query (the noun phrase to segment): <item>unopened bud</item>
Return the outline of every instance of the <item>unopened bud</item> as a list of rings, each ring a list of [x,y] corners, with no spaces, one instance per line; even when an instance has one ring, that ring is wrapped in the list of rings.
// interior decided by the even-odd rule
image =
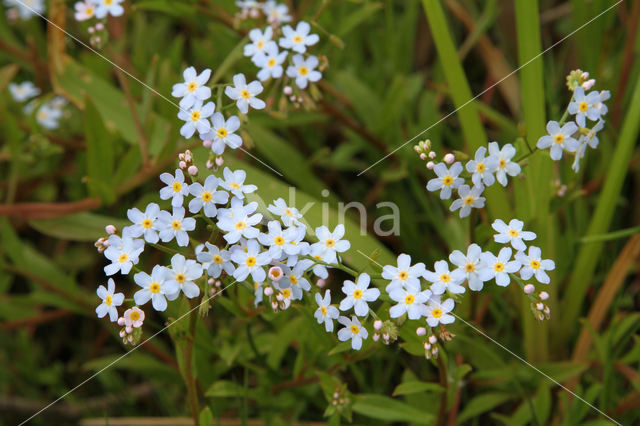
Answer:
[[[430,337],[429,335],[429,341],[431,344],[435,344],[437,341],[437,337],[435,335],[431,335]]]
[[[421,160],[426,160],[427,158],[426,154],[425,153],[421,153],[419,157],[420,157]]]
[[[206,168],[210,170],[214,168],[214,163],[210,158],[206,163]]]
[[[288,96],[290,96],[293,92],[292,88],[289,86],[285,86],[283,89],[283,93]]]
[[[426,331],[427,332],[425,327],[418,327],[416,330],[416,334],[421,337],[426,335]]]
[[[216,156],[215,162],[218,167],[220,167],[224,164],[224,160],[222,156],[218,156],[217,158]]]
[[[523,291],[524,289],[525,294],[531,294],[535,291],[535,287],[531,284],[527,284],[526,286],[525,284]]]
[[[543,303],[539,302],[535,304],[535,306],[537,310],[542,311],[544,309],[545,305]]]
[[[212,145],[213,141],[211,140],[203,140],[202,145],[206,148],[210,148]]]
[[[198,168],[194,165],[190,166],[189,165],[188,172],[189,174],[193,176],[196,176],[198,173]]]
[[[104,29],[104,25],[100,22],[95,25],[96,30],[100,31]]]
[[[444,162],[447,164],[452,164],[455,160],[455,156],[451,153],[447,153],[444,157]]]
[[[429,161],[426,166],[429,170],[432,170],[433,169],[435,165],[433,161]]]
[[[327,282],[323,279],[318,279],[316,283],[316,285],[320,288],[321,288],[325,287],[326,283]]]
[[[264,294],[269,297],[272,296],[273,292],[273,288],[271,287],[266,287],[264,290]]]
[[[436,153],[433,151],[429,152],[429,155],[428,155],[430,159],[434,159],[436,157]]]
[[[377,333],[374,333],[372,337],[372,338],[374,342],[378,342],[380,337],[381,336]]]
[[[119,319],[118,317],[117,323],[118,325],[123,326],[125,324],[125,320],[124,317],[120,317]]]
[[[106,230],[107,234],[112,235],[116,233],[117,232],[117,228],[114,225],[110,224],[105,227],[105,232]]]
[[[382,321],[378,319],[379,320],[375,320],[373,325],[375,330],[380,330],[382,328],[383,324],[383,322]]]
[[[541,300],[547,300],[549,298],[549,294],[547,292],[543,291],[539,293],[539,296]]]
[[[179,168],[184,170],[185,169],[187,168],[186,162],[184,161],[180,161],[179,164]]]

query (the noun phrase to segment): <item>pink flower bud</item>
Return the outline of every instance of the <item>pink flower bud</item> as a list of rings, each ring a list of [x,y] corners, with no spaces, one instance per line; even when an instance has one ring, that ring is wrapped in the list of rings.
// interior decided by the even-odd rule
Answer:
[[[426,350],[430,350],[431,348],[431,344],[429,342],[425,342],[424,345],[424,349]]]
[[[535,291],[535,287],[531,284],[528,284],[524,286],[524,290],[525,294],[531,294]]]
[[[213,285],[214,284],[214,280],[213,278],[209,278],[207,282],[209,285]]]
[[[372,337],[372,338],[374,342],[378,342],[380,337],[381,336],[377,333],[374,333]]]
[[[437,339],[435,335],[430,335],[428,341],[429,339],[429,343],[434,344],[437,342]]]
[[[96,30],[101,31],[104,29],[104,25],[100,22],[95,25]]]
[[[586,81],[582,84],[582,88],[585,90],[589,90],[595,85],[596,81],[595,79],[591,79]]]
[[[125,320],[124,317],[120,317],[119,319],[118,317],[117,323],[118,325],[123,326],[125,324]]]
[[[547,300],[549,298],[549,294],[547,292],[543,291],[539,293],[539,296],[541,300]]]
[[[380,320],[375,320],[373,325],[375,330],[380,330],[382,328],[383,324],[384,323]]]
[[[217,158],[216,156],[215,162],[218,167],[220,167],[224,164],[224,160],[222,156],[218,156]]]
[[[212,145],[213,141],[211,140],[203,140],[202,145],[206,148],[210,148]]]
[[[426,166],[427,168],[431,170],[433,169],[435,165],[433,161],[429,161]]]
[[[198,168],[194,165],[190,166],[189,165],[188,172],[189,174],[193,176],[196,176],[198,173]]]
[[[183,161],[185,160],[184,153],[179,153],[178,155],[179,161]]]
[[[122,330],[119,332],[119,336],[122,338],[124,338],[126,334],[124,330]]]
[[[421,160],[426,160],[427,158],[426,154],[425,153],[421,153],[419,157],[420,157]]]
[[[95,31],[94,27],[89,27],[88,30],[89,34],[93,34]]]
[[[114,225],[110,224],[105,227],[105,232],[106,230],[107,234],[112,235],[116,233],[117,232],[117,228]]]
[[[586,72],[586,71],[582,73],[581,76],[582,79],[588,79],[589,77],[589,72]]]
[[[273,295],[273,288],[271,287],[266,287],[264,290],[264,294],[269,297]]]
[[[108,240],[105,240],[102,244],[105,248],[110,246],[110,244]]]
[[[429,152],[429,157],[430,159],[434,159],[436,157],[436,153],[434,151],[430,151],[432,152]]]
[[[210,170],[214,168],[214,162],[212,160],[208,160],[206,163],[206,168]]]
[[[289,97],[289,98],[291,102],[295,102],[296,100],[296,96],[294,95],[292,96]]]
[[[320,288],[321,288],[325,287],[326,283],[327,282],[323,279],[318,279],[316,283],[316,285]]]
[[[542,311],[544,309],[545,305],[543,303],[539,302],[535,304],[535,306],[537,310]]]
[[[444,162],[447,164],[452,164],[455,160],[455,156],[451,153],[447,153],[444,157]]]
[[[125,327],[125,329],[126,333],[130,333],[128,334],[132,333],[133,330],[131,326],[129,326]]]
[[[418,327],[416,330],[416,334],[419,336],[425,336],[427,331],[425,327]]]
[[[283,89],[283,93],[288,96],[292,94],[293,92],[292,88],[289,86],[285,86]]]
[[[179,164],[179,168],[183,170],[187,168],[187,166],[185,162],[186,161],[180,161]]]

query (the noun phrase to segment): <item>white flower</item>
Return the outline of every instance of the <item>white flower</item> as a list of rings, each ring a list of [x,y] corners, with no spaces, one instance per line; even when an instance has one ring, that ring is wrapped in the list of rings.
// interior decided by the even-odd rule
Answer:
[[[596,121],[600,118],[602,107],[596,107],[600,102],[600,93],[596,91],[591,92],[585,95],[584,89],[581,87],[577,87],[574,91],[573,98],[568,107],[568,112],[573,115],[576,115],[575,120],[580,127],[586,127],[586,122],[585,118],[588,118],[592,121]]]
[[[466,163],[466,170],[472,174],[472,180],[473,184],[480,187],[484,184],[486,186],[491,186],[495,181],[493,174],[496,170],[498,165],[498,160],[496,157],[492,156],[485,157],[487,151],[486,147],[482,146],[477,149],[474,160],[471,160]]]
[[[244,182],[246,178],[246,172],[242,170],[231,171],[227,166],[223,171],[224,181],[220,182],[220,186],[227,190],[231,192],[231,194],[240,199],[243,199],[245,194],[251,193],[257,190],[257,186],[253,185],[245,185]]]
[[[368,332],[364,326],[360,322],[357,317],[353,317],[350,319],[347,317],[341,316],[337,319],[339,323],[346,326],[338,331],[338,339],[341,341],[346,341],[351,339],[352,343],[352,349],[359,350],[362,346],[362,340],[368,338]]]
[[[353,306],[356,316],[365,316],[369,311],[368,303],[377,300],[380,295],[380,291],[376,288],[368,288],[370,283],[370,275],[363,273],[358,276],[356,283],[349,280],[344,281],[342,291],[346,296],[341,302],[339,308],[343,311],[350,310]]]
[[[185,209],[182,207],[174,207],[172,214],[165,211],[161,211],[158,218],[159,228],[159,237],[164,242],[168,242],[175,238],[178,245],[184,247],[188,246],[189,238],[187,231],[193,231],[195,228],[196,222],[194,218],[185,218]]]
[[[318,60],[317,57],[312,55],[305,59],[302,55],[296,54],[292,59],[293,64],[287,68],[287,75],[292,78],[295,78],[296,85],[302,89],[306,88],[309,82],[315,82],[320,80],[322,76],[320,71],[315,70],[318,64]]]
[[[572,169],[577,173],[580,168],[580,161],[584,156],[586,151],[586,147],[589,146],[595,149],[599,144],[599,139],[597,133],[603,129],[605,121],[601,119],[598,122],[586,135],[582,134],[579,140],[579,147],[576,152],[574,160],[572,165]]]
[[[310,24],[304,21],[299,21],[295,30],[289,25],[284,26],[282,30],[284,37],[280,38],[279,43],[280,46],[286,49],[290,49],[298,53],[306,53],[307,46],[311,46],[315,44],[319,41],[319,36],[316,34],[309,34],[310,30]]]
[[[335,254],[333,254],[334,259],[326,259],[325,254],[324,247],[318,246],[312,246],[310,254],[315,259],[319,261],[327,263],[331,263],[335,262]],[[324,279],[328,278],[328,271],[326,266],[318,263],[313,266],[312,271],[317,277]]]
[[[450,211],[454,211],[460,209],[459,215],[462,219],[470,214],[472,208],[480,208],[484,207],[485,201],[485,197],[481,197],[483,190],[483,186],[475,186],[471,188],[467,185],[461,185],[458,189],[459,198],[453,201],[452,205],[450,207]]]
[[[318,293],[315,294],[315,298],[318,308],[315,312],[314,315],[319,324],[324,322],[326,331],[328,332],[332,332],[334,328],[333,320],[339,318],[339,312],[337,308],[331,305],[331,298],[330,289],[325,292],[324,298]]]
[[[175,176],[165,172],[160,175],[160,180],[167,185],[160,190],[160,198],[163,200],[172,199],[172,207],[178,207],[183,205],[184,197],[189,194],[189,185],[185,182],[184,175],[181,169],[175,169]]]
[[[216,217],[217,213],[217,209],[216,204],[224,205],[228,202],[229,196],[228,192],[216,190],[220,181],[215,175],[210,175],[205,179],[204,186],[197,182],[194,183],[189,186],[189,192],[195,197],[189,203],[189,212],[196,214],[203,208],[205,216],[212,218]]]
[[[608,110],[608,107],[603,103],[611,97],[610,92],[611,91],[606,90],[602,90],[604,91],[599,92],[599,100],[592,106],[599,112],[600,116],[603,116],[607,114]]]
[[[43,14],[45,10],[45,5],[44,0],[4,0],[4,4],[9,7],[17,7],[21,19],[28,19],[34,15]]]
[[[97,292],[98,297],[103,301],[95,310],[98,318],[102,318],[108,314],[111,322],[114,322],[118,320],[118,312],[116,307],[121,305],[124,300],[124,293],[115,293],[115,284],[112,278],[109,278],[108,283],[108,289],[101,285],[98,287]]]
[[[268,206],[268,210],[275,215],[280,217],[282,223],[286,226],[291,226],[299,223],[299,219],[303,217],[296,208],[292,207],[288,207],[283,198],[277,198],[273,203]]]
[[[8,88],[10,93],[14,100],[18,102],[23,102],[40,94],[40,89],[35,86],[31,81],[25,81],[21,83],[9,83]]]
[[[254,284],[254,306],[257,306],[256,307],[262,302],[263,298],[263,292],[264,292],[263,288],[263,284],[264,283],[255,281]]]
[[[306,228],[301,226],[292,226],[284,230],[283,235],[285,239],[286,243],[283,249],[284,255],[287,259],[287,266],[294,266],[297,262],[298,255],[308,255],[311,251],[308,243],[303,240],[306,234]]]
[[[510,247],[503,247],[500,251],[497,257],[491,252],[484,252],[481,256],[482,260],[486,267],[481,270],[480,274],[483,281],[488,281],[492,279],[495,279],[497,285],[504,287],[508,286],[510,283],[509,273],[515,273],[519,271],[521,266],[519,262],[511,259],[512,251]]]
[[[466,278],[465,272],[459,268],[455,269],[454,271],[450,272],[448,263],[445,260],[435,261],[434,268],[435,272],[427,270],[424,274],[424,278],[432,284],[430,288],[433,294],[438,295],[443,294],[446,290],[453,294],[460,294],[465,292],[465,288],[461,285]]]
[[[275,47],[277,51],[277,44],[272,39],[273,33],[273,29],[270,25],[264,29],[264,33],[257,28],[251,30],[248,35],[251,41],[252,42],[244,46],[244,56],[250,57],[253,59],[257,55],[265,52],[269,49]]]
[[[204,106],[202,100],[196,99],[190,109],[181,109],[178,114],[178,118],[186,122],[180,129],[180,134],[187,139],[193,136],[196,130],[198,131],[200,135],[207,134],[211,128],[211,124],[208,119],[214,112],[215,108],[215,104],[212,102],[207,102]]]
[[[460,250],[455,250],[450,254],[449,259],[451,263],[457,266],[459,270],[463,273],[468,282],[469,288],[474,291],[480,291],[483,287],[483,281],[481,277],[481,270],[486,267],[481,259],[482,250],[477,244],[473,243],[468,247],[466,256]]]
[[[236,250],[231,253],[231,260],[238,264],[236,269],[233,274],[234,278],[239,281],[244,281],[250,274],[254,281],[261,282],[265,280],[266,274],[263,266],[269,263],[271,259],[268,252],[260,252],[261,247],[256,240],[249,240],[247,243],[247,250]]]
[[[254,109],[264,109],[266,105],[264,101],[255,97],[263,91],[263,87],[259,81],[253,81],[247,85],[244,74],[238,73],[233,78],[234,87],[228,86],[225,89],[225,94],[233,100],[236,100],[236,104],[240,112],[247,114],[250,105]]]
[[[569,122],[560,127],[556,121],[549,121],[546,127],[549,134],[541,137],[538,141],[536,146],[540,149],[545,149],[551,146],[550,154],[551,158],[556,161],[560,160],[562,158],[563,150],[570,152],[575,152],[579,147],[578,141],[571,136],[579,129],[574,122]]]
[[[211,69],[206,69],[198,75],[196,69],[192,66],[185,69],[183,73],[184,82],[175,84],[173,85],[172,92],[173,97],[181,98],[179,105],[182,109],[189,109],[198,101],[203,102],[211,97],[211,89],[205,85],[209,79],[211,74]]]
[[[525,251],[526,246],[523,240],[528,241],[534,240],[537,237],[535,233],[528,231],[523,231],[524,222],[517,219],[511,219],[508,225],[502,219],[497,219],[493,222],[492,227],[498,234],[494,234],[494,240],[499,243],[504,244],[510,243],[515,250],[520,251]]]
[[[293,298],[293,294],[290,288],[282,288],[279,282],[274,282],[274,288],[278,289],[280,293],[275,298],[283,304],[282,309],[287,309],[290,305]]]
[[[279,52],[276,43],[267,47],[265,51],[257,54],[252,58],[255,65],[261,68],[257,75],[259,80],[264,81],[271,77],[275,79],[280,78],[283,73],[283,69],[282,65],[287,57],[288,53],[287,51]]]
[[[222,250],[218,247],[208,242],[205,242],[206,252],[204,250],[197,254],[197,259],[199,262],[208,264],[207,269],[208,275],[213,278],[218,278],[224,269],[228,276],[233,274],[235,267],[230,261],[230,253],[226,250]]]
[[[400,254],[397,258],[397,266],[387,265],[383,266],[382,275],[383,278],[391,281],[386,287],[386,291],[389,293],[398,288],[414,288],[420,289],[420,279],[425,271],[425,267],[424,263],[418,263],[412,266],[411,263],[411,257],[407,254]]]
[[[261,244],[269,248],[270,255],[275,259],[280,259],[284,250],[287,245],[287,241],[281,227],[280,222],[274,220],[267,223],[268,233],[260,233],[257,238]]]
[[[137,291],[134,295],[134,300],[137,305],[141,306],[151,300],[153,308],[157,311],[164,311],[167,306],[167,302],[165,298],[166,294],[173,294],[179,291],[179,287],[175,281],[171,282],[166,282],[166,268],[157,264],[153,269],[151,275],[144,272],[139,272],[134,275],[134,280],[142,289]]]
[[[442,302],[440,296],[435,295],[431,297],[428,303],[426,311],[427,322],[430,327],[435,327],[439,324],[449,324],[455,322],[455,317],[448,313],[452,311],[455,305],[454,301],[450,298]]]
[[[293,269],[285,273],[284,279],[281,280],[277,283],[282,286],[288,284],[292,291],[294,301],[295,300],[302,300],[303,291],[310,291],[311,286],[307,279],[303,277],[304,272],[313,264],[310,260],[305,260],[297,263]]]
[[[144,311],[137,307],[133,307],[126,310],[123,316],[126,327],[131,327],[138,328],[142,326],[145,318],[145,314]]]
[[[120,4],[125,0],[97,0],[97,7],[95,12],[95,16],[100,19],[105,18],[109,14],[115,17],[123,15],[124,9]]]
[[[411,287],[407,289],[401,288],[396,288],[389,293],[389,297],[398,304],[391,307],[389,312],[391,318],[397,318],[407,313],[409,320],[417,320],[426,313],[426,307],[425,303],[430,299],[432,292],[429,290],[420,291],[420,287]]]
[[[531,245],[528,250],[528,255],[523,252],[516,253],[515,258],[522,266],[520,273],[522,279],[527,280],[535,275],[536,280],[544,284],[549,284],[550,278],[545,271],[551,270],[555,269],[555,264],[553,260],[548,259],[542,260],[541,257],[541,249]]]
[[[127,216],[133,225],[125,227],[123,230],[123,235],[127,235],[133,238],[143,236],[146,241],[150,243],[157,243],[159,239],[157,232],[159,228],[156,222],[158,218],[160,209],[157,203],[151,203],[147,205],[144,214],[137,208],[128,209]]]
[[[38,123],[39,124],[46,129],[52,130],[57,128],[59,124],[59,120],[62,116],[62,111],[47,104],[43,104],[37,111],[35,116]]]
[[[464,179],[459,177],[460,173],[463,171],[463,167],[460,162],[456,162],[448,169],[445,163],[439,163],[434,166],[433,170],[438,177],[429,180],[426,187],[428,191],[434,191],[441,190],[440,195],[441,200],[448,199],[451,197],[452,189],[457,188],[464,183]]]
[[[262,219],[262,214],[259,213],[253,214],[256,210],[258,205],[257,202],[252,202],[244,206],[241,199],[233,198],[231,202],[231,209],[219,210],[217,226],[226,233],[223,238],[230,244],[236,243],[242,237],[249,239],[257,238],[260,232],[259,229],[253,226],[259,224]]]
[[[289,22],[293,19],[292,18],[288,11],[289,11],[288,6],[282,3],[278,3],[274,0],[269,0],[263,4],[263,10],[268,22],[274,24]]]
[[[90,19],[95,16],[96,6],[93,0],[85,0],[76,2],[74,6],[75,10],[75,19],[78,21],[84,21]]]
[[[327,258],[326,263],[333,263],[337,253],[341,253],[347,251],[350,247],[350,242],[346,240],[341,240],[345,233],[345,229],[343,224],[338,224],[332,233],[326,226],[321,226],[315,229],[316,236],[319,240],[318,242],[313,244],[312,247],[321,247],[322,249],[323,257]]]
[[[178,289],[175,293],[166,293],[167,300],[174,300],[179,296],[180,290],[188,298],[192,298],[197,297],[200,293],[200,287],[193,281],[203,276],[203,270],[202,265],[191,259],[186,259],[182,254],[175,254],[171,260],[171,268],[165,268],[166,276],[166,283]]]
[[[488,146],[490,156],[497,159],[496,178],[502,186],[507,186],[507,175],[512,176],[517,176],[521,171],[521,166],[517,163],[510,160],[515,156],[516,151],[512,144],[506,144],[500,149],[498,142],[490,142]]]
[[[213,115],[212,122],[213,124],[211,130],[206,135],[201,135],[201,139],[212,141],[211,149],[215,154],[220,155],[224,153],[226,145],[233,149],[236,149],[242,146],[242,138],[233,132],[238,130],[240,126],[240,119],[236,116],[231,116],[225,121],[224,117],[221,113],[217,112]]]
[[[125,234],[122,238],[114,234],[108,238],[109,246],[104,252],[105,257],[113,263],[104,267],[104,271],[107,276],[113,275],[119,271],[123,274],[128,274],[134,264],[138,264],[139,256],[144,249],[144,241],[140,239],[133,239]]]

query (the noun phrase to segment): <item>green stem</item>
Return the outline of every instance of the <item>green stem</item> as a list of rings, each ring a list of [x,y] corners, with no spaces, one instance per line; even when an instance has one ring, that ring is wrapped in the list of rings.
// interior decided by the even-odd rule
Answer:
[[[193,351],[195,339],[195,328],[199,314],[197,309],[194,309],[199,305],[199,300],[195,298],[189,300],[190,308],[191,311],[189,315],[189,332],[186,340],[184,352],[185,380],[187,387],[189,403],[194,422],[194,426],[198,426],[200,412],[196,380],[194,375],[192,366],[194,355]]]
[[[320,260],[308,255],[307,255],[302,256],[302,257],[313,261],[318,264],[329,267],[339,269],[351,275],[355,278],[360,274],[356,271],[344,265],[336,263],[328,263]]]

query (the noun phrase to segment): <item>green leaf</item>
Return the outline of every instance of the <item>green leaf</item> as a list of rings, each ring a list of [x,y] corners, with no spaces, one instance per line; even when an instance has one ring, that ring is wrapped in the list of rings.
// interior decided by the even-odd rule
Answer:
[[[105,203],[109,204],[116,200],[112,180],[114,172],[114,138],[107,130],[98,111],[90,99],[86,98],[85,101],[84,120],[85,134],[87,149],[87,163],[88,185],[90,195],[102,198]]]
[[[45,235],[67,240],[93,242],[106,235],[105,228],[106,224],[113,224],[120,230],[131,223],[126,220],[113,218],[108,216],[100,215],[92,213],[78,213],[57,218],[29,220],[29,225]]]
[[[244,395],[245,393],[244,387],[232,381],[220,380],[212,384],[206,392],[205,395],[211,397],[239,397]]]
[[[436,383],[432,383],[416,381],[402,383],[397,386],[393,392],[393,396],[404,395],[426,392],[432,392],[439,393],[445,391],[440,385]]]
[[[214,421],[214,417],[210,407],[206,406],[200,413],[198,422],[199,426],[210,426],[212,425]]]
[[[0,92],[5,90],[9,83],[13,78],[19,69],[19,66],[16,64],[10,64],[0,68]]]
[[[514,396],[511,394],[493,392],[495,393],[488,393],[482,394],[474,398],[464,406],[463,410],[458,417],[458,422],[461,424],[467,420],[474,418],[481,414],[491,410],[496,407],[502,404]]]
[[[422,411],[398,400],[374,394],[361,394],[354,396],[355,400],[353,407],[353,411],[365,416],[389,422],[411,422],[417,424],[431,424],[433,421],[433,415],[428,412]]]

